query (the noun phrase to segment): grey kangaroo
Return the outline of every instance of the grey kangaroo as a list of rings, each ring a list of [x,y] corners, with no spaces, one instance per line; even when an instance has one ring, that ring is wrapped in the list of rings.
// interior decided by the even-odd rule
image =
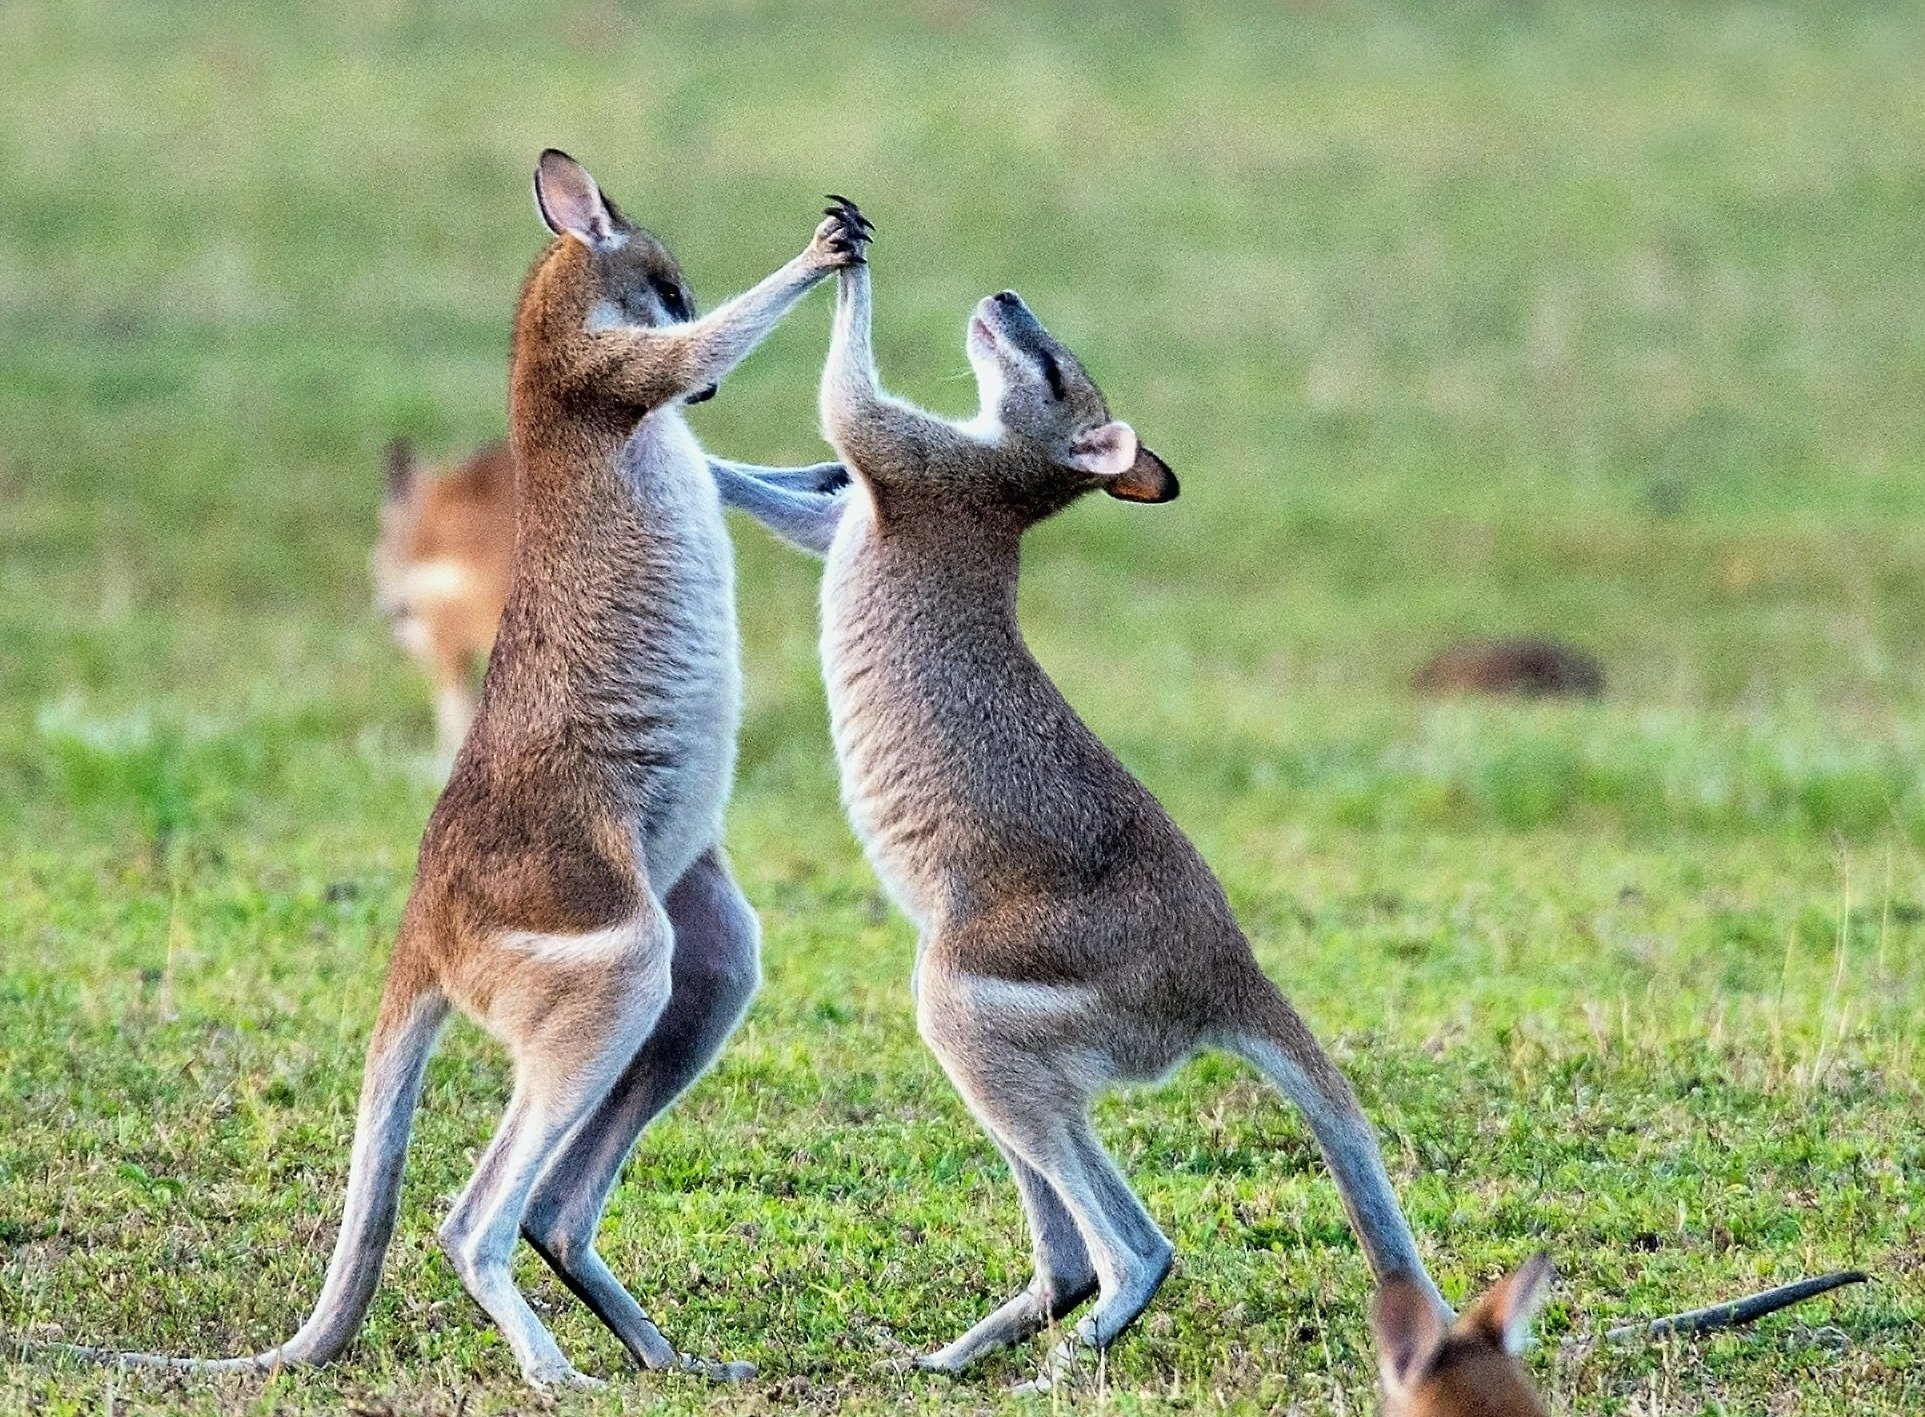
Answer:
[[[514,1061],[514,1091],[500,1126],[439,1234],[462,1284],[498,1326],[531,1384],[586,1384],[516,1288],[508,1266],[521,1234],[642,1365],[741,1379],[753,1369],[679,1355],[597,1254],[594,1242],[605,1204],[639,1132],[702,1073],[735,1027],[759,981],[757,920],[729,873],[720,845],[741,704],[731,553],[714,476],[680,409],[720,381],[814,284],[861,258],[861,214],[839,202],[802,254],[708,316],[695,320],[679,268],[661,242],[623,217],[579,163],[550,149],[535,173],[536,204],[554,236],[526,279],[515,321],[509,406],[520,520],[507,598],[476,714],[427,827],[369,1047],[340,1231],[315,1311],[288,1342],[257,1356],[214,1361],[78,1350],[111,1361],[244,1371],[329,1362],[347,1347],[369,1307],[396,1219],[404,1157],[427,1060],[452,1005],[504,1042]]]
[[[1096,1293],[1099,1301],[1035,1386],[1048,1386],[1083,1346],[1104,1347],[1143,1309],[1167,1271],[1171,1248],[1104,1153],[1086,1118],[1090,1098],[1112,1080],[1156,1077],[1202,1046],[1221,1046],[1249,1058],[1303,1109],[1326,1156],[1378,1281],[1389,1410],[1448,1413],[1531,1411],[1515,1346],[1550,1272],[1540,1259],[1454,1322],[1421,1264],[1383,1170],[1376,1142],[1349,1089],[1287,1002],[1258,968],[1212,874],[1157,803],[1086,729],[1025,648],[1014,609],[1022,532],[1093,489],[1139,503],[1174,498],[1176,479],[1110,412],[1084,369],[1010,291],[981,302],[967,342],[982,401],[975,419],[952,424],[881,393],[871,357],[868,265],[841,273],[834,339],[822,386],[822,420],[855,483],[757,487],[755,513],[799,547],[825,554],[822,652],[850,816],[884,882],[921,929],[916,986],[920,1029],[1013,1170],[1034,1243],[1033,1283],[923,1365],[949,1371],[1034,1334]],[[1610,1340],[1730,1328],[1865,1277],[1856,1271],[1826,1275],[1713,1307],[1611,1330]],[[1444,1367],[1468,1406],[1423,1406],[1416,1389]],[[1501,1328],[1473,1372],[1458,1359]],[[1426,1346],[1410,1336],[1471,1335]]]
[[[846,809],[880,878],[921,931],[914,986],[919,1030],[1013,1171],[1033,1240],[1033,1282],[923,1364],[950,1372],[993,1350],[1025,1340],[1095,1295],[1096,1302],[1036,1381],[1044,1387],[1072,1367],[1079,1350],[1106,1349],[1146,1306],[1169,1271],[1173,1249],[1100,1144],[1087,1115],[1093,1096],[1116,1081],[1157,1079],[1202,1047],[1224,1048],[1251,1060],[1307,1117],[1376,1277],[1410,1276],[1443,1323],[1451,1314],[1427,1275],[1386,1173],[1375,1136],[1345,1080],[1255,959],[1214,875],[1158,802],[1092,734],[1027,650],[1015,611],[1022,534],[1094,489],[1131,502],[1162,503],[1178,494],[1172,471],[1108,410],[1093,380],[1012,291],[982,300],[968,324],[967,351],[979,385],[980,411],[966,423],[942,419],[882,393],[872,359],[869,268],[862,262],[840,273],[834,333],[820,392],[823,427],[854,484],[791,540],[827,547],[820,646]]]

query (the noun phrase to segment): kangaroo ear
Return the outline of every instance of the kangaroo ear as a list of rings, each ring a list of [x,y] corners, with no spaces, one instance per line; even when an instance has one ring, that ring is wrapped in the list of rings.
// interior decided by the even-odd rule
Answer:
[[[1175,475],[1161,458],[1146,447],[1139,444],[1133,461],[1129,467],[1104,485],[1104,490],[1110,495],[1121,500],[1152,504],[1168,502],[1176,498],[1180,489]]]
[[[537,207],[546,225],[556,235],[570,235],[592,249],[604,248],[616,243],[619,221],[590,173],[566,153],[550,147],[541,154],[534,178],[534,190]]]
[[[1100,477],[1114,477],[1127,472],[1136,456],[1138,445],[1134,431],[1126,422],[1112,421],[1076,436],[1071,442],[1065,462],[1071,468]]]
[[[1408,1276],[1392,1276],[1380,1289],[1373,1304],[1372,1327],[1379,1355],[1381,1379],[1387,1395],[1398,1396],[1407,1392],[1422,1376],[1445,1336],[1441,1321],[1423,1289]]]
[[[1490,1289],[1465,1316],[1463,1323],[1481,1332],[1508,1354],[1519,1355],[1529,1345],[1531,1324],[1547,1295],[1555,1272],[1549,1257],[1540,1252]]]
[[[396,437],[389,442],[384,450],[385,492],[386,499],[391,502],[406,501],[412,494],[418,477],[419,469],[410,441],[404,437]]]

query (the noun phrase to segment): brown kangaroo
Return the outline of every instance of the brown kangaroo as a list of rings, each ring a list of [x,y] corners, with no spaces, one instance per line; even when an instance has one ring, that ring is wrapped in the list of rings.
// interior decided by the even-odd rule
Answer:
[[[1540,1253],[1479,1298],[1453,1323],[1445,1323],[1420,1285],[1405,1276],[1394,1276],[1380,1287],[1371,1318],[1385,1399],[1384,1417],[1548,1417],[1520,1357],[1528,1340],[1529,1327],[1548,1292],[1553,1272],[1549,1259]]]
[[[462,1284],[501,1329],[529,1383],[586,1384],[515,1287],[508,1267],[519,1232],[643,1365],[739,1379],[753,1370],[679,1355],[598,1256],[593,1243],[605,1202],[640,1130],[703,1072],[737,1023],[759,980],[757,920],[728,872],[719,843],[739,720],[740,684],[731,556],[715,481],[680,406],[713,388],[816,282],[860,260],[861,214],[839,203],[802,254],[710,315],[697,320],[677,263],[656,238],[625,220],[579,163],[549,149],[535,172],[536,204],[556,238],[536,261],[521,294],[513,340],[510,421],[521,513],[509,592],[474,722],[428,824],[369,1048],[341,1227],[318,1305],[292,1340],[254,1357],[213,1361],[93,1352],[91,1356],[173,1366],[253,1370],[330,1361],[348,1345],[364,1318],[394,1226],[405,1152],[427,1059],[452,1005],[504,1042],[513,1059],[514,1091],[499,1129],[439,1234]]]
[[[1245,1056],[1303,1111],[1330,1168],[1371,1267],[1381,1277],[1424,1270],[1367,1121],[1342,1075],[1256,960],[1215,876],[1159,803],[1093,735],[1027,650],[1016,613],[1020,542],[1026,530],[1091,491],[1151,504],[1178,494],[1171,470],[1112,415],[1093,380],[1012,291],[979,303],[966,340],[982,403],[974,420],[952,423],[882,393],[872,360],[869,268],[854,263],[840,275],[835,327],[820,396],[825,431],[853,478],[829,545],[822,592],[822,654],[833,733],[850,819],[883,883],[921,931],[914,986],[919,1030],[1012,1169],[1035,1245],[1033,1282],[924,1364],[951,1372],[1096,1300],[1036,1385],[1047,1386],[1085,1350],[1106,1349],[1147,1305],[1169,1271],[1173,1249],[1097,1140],[1087,1109],[1112,1082],[1159,1078],[1203,1046]],[[1449,1319],[1436,1287],[1419,1278],[1425,1303]]]

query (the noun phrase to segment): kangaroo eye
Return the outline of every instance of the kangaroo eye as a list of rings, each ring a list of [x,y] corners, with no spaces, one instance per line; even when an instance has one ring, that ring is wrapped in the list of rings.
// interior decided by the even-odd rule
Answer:
[[[688,306],[679,287],[663,279],[657,278],[652,283],[656,293],[665,311],[678,319],[687,318]]]
[[[1065,386],[1060,369],[1052,354],[1045,350],[1041,354],[1040,358],[1043,373],[1053,398],[1060,401],[1065,396]]]

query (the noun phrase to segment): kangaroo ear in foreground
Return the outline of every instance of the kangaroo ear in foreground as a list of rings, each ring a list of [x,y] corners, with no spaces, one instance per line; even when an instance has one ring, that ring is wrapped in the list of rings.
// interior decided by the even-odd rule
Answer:
[[[1548,1292],[1555,1271],[1548,1257],[1540,1252],[1491,1288],[1465,1317],[1465,1323],[1481,1331],[1505,1352],[1514,1356],[1522,1353],[1529,1343],[1531,1325]]]
[[[1175,499],[1179,493],[1179,483],[1171,469],[1157,454],[1139,444],[1134,460],[1127,469],[1104,484],[1104,489],[1110,496],[1127,501],[1150,504],[1164,503]]]
[[[616,244],[618,229],[615,213],[586,169],[564,152],[551,148],[541,154],[533,181],[537,207],[548,228],[557,235],[571,236],[595,250]]]
[[[1422,1288],[1412,1279],[1399,1275],[1387,1280],[1377,1294],[1372,1311],[1372,1327],[1379,1355],[1381,1377],[1386,1393],[1394,1395],[1406,1392],[1421,1378],[1445,1336],[1442,1322]]]

